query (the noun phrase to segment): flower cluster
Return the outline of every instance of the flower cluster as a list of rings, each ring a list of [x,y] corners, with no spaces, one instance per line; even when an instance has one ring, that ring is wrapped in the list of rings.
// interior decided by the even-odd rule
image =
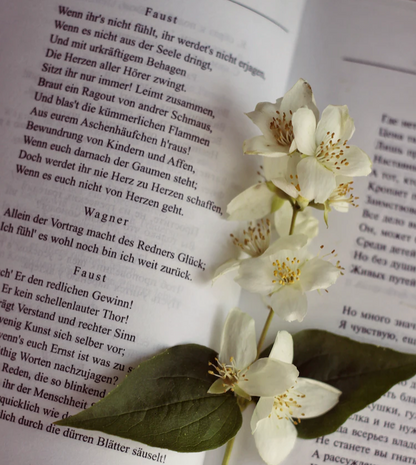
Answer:
[[[243,147],[245,154],[263,156],[263,180],[241,193],[230,202],[227,208],[230,220],[250,221],[241,234],[231,234],[233,243],[238,249],[239,255],[220,266],[215,273],[214,281],[227,273],[234,273],[235,280],[243,289],[259,294],[271,310],[257,348],[253,319],[236,308],[229,313],[223,332],[220,352],[209,372],[218,378],[211,386],[209,393],[220,394],[230,390],[247,402],[253,397],[259,397],[251,422],[251,428],[257,448],[263,460],[269,465],[277,465],[287,456],[294,446],[297,435],[296,425],[304,418],[311,418],[324,414],[337,404],[341,392],[330,386],[312,379],[301,378],[293,363],[293,342],[289,332],[279,332],[268,358],[259,358],[261,345],[274,312],[287,321],[302,321],[307,313],[307,291],[325,290],[337,281],[343,270],[338,261],[331,263],[336,256],[335,251],[325,255],[313,255],[308,250],[308,243],[318,234],[318,221],[307,207],[323,210],[326,225],[331,208],[345,213],[357,200],[352,193],[353,176],[367,176],[371,170],[371,161],[363,151],[348,142],[354,131],[354,124],[346,106],[328,106],[323,112],[321,118],[310,85],[301,79],[285,95],[274,103],[260,102],[253,112],[246,114],[262,130],[262,135],[246,140]]]
[[[214,394],[219,394],[231,390],[247,400],[251,400],[251,396],[274,396],[286,391],[289,387],[295,383],[299,373],[294,365],[272,358],[262,358],[257,360],[257,352],[254,320],[248,315],[235,308],[229,314],[222,333],[221,348],[216,363],[210,373],[219,378],[213,384],[208,392]]]
[[[293,343],[291,335],[284,331],[278,333],[272,350],[268,358],[257,359],[257,353],[254,320],[236,307],[230,312],[223,329],[220,353],[210,373],[219,378],[213,384],[208,392],[214,394],[220,394],[231,389],[236,394],[248,400],[253,396],[260,397],[251,420],[251,427],[255,442],[261,457],[269,465],[277,465],[287,456],[293,447],[297,436],[295,425],[303,419],[315,417],[323,414],[336,405],[341,392],[326,384],[310,379],[300,378],[298,371],[292,363],[293,357]]]
[[[371,160],[362,150],[348,143],[355,130],[354,122],[349,114],[347,106],[339,106],[329,105],[323,112],[319,121],[319,114],[310,85],[301,78],[285,95],[274,103],[259,103],[254,111],[247,115],[259,128],[264,134],[244,141],[244,153],[275,158],[274,175],[269,181],[303,209],[311,203],[323,206],[326,214],[332,207],[340,211],[346,211],[350,205],[355,206],[355,199],[351,192],[352,177],[357,176],[367,176],[371,171]],[[229,206],[231,217],[233,215],[236,205],[236,198]]]

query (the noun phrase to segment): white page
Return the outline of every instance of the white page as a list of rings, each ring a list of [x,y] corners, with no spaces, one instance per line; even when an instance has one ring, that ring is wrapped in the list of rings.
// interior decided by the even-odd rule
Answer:
[[[74,439],[75,431],[62,427],[58,433],[45,431],[55,418],[42,414],[44,408],[71,415],[105,395],[137,362],[171,345],[193,342],[217,347],[225,314],[237,303],[239,287],[219,284],[212,289],[209,279],[230,250],[226,235],[235,227],[225,221],[225,206],[246,182],[258,161],[246,158],[247,172],[241,172],[241,143],[253,130],[249,121],[242,115],[270,93],[281,95],[287,78],[295,36],[280,29],[276,25],[232,3],[186,1],[173,5],[168,1],[140,2],[62,2],[47,0],[34,3],[19,1],[4,5],[0,33],[2,87],[0,92],[2,148],[0,171],[1,343],[2,354],[1,393],[1,462],[14,464],[41,463],[146,463],[149,458],[140,458],[140,445],[117,439],[118,451],[98,438],[106,436],[88,431]],[[201,463],[203,455],[183,455],[141,447],[153,460],[168,464]],[[279,62],[269,60],[268,50],[262,48],[276,36],[285,50]],[[91,372],[106,376],[107,382],[94,383]],[[145,136],[140,141],[125,135],[124,129]],[[113,54],[128,53],[134,60],[124,61]],[[22,379],[12,371],[18,366],[25,374]],[[31,355],[31,362],[22,360],[21,351]],[[72,372],[83,369],[88,381]],[[97,392],[73,390],[84,385]],[[54,137],[41,130],[58,129]],[[182,71],[172,75],[166,65]],[[20,425],[24,418],[32,421],[31,426]],[[119,97],[133,101],[124,106]],[[149,174],[139,170],[143,167],[154,170]],[[182,133],[199,137],[191,141]],[[191,42],[179,45],[178,37]],[[171,118],[175,110],[182,120]],[[55,362],[68,372],[57,370]],[[194,129],[191,119],[201,125]]]
[[[261,15],[266,19],[275,23],[278,27],[291,33],[297,34],[301,23],[303,12],[305,6],[306,0],[277,0],[273,1],[265,0],[226,0],[245,8],[251,10],[253,14]]]
[[[374,161],[377,176],[354,180],[354,195],[360,196],[359,207],[347,213],[330,212],[328,229],[322,224],[318,238],[314,242],[316,252],[322,243],[327,251],[335,248],[347,273],[329,291],[328,295],[308,295],[309,311],[303,323],[284,324],[275,316],[269,332],[269,344],[278,329],[286,329],[293,333],[305,328],[325,329],[357,340],[415,354],[416,307],[415,302],[415,244],[414,215],[409,208],[414,208],[415,178],[414,145],[415,127],[410,124],[415,122],[415,67],[413,46],[415,39],[416,5],[410,2],[362,1],[339,2],[314,0],[307,3],[301,27],[288,89],[300,77],[309,80],[321,111],[329,104],[347,104],[356,124],[356,132],[350,142],[366,151]],[[350,418],[339,432],[317,441],[298,441],[294,451],[283,463],[287,465],[346,463],[390,464],[398,462],[414,463],[415,383],[414,379],[396,386],[377,402]],[[261,464],[246,424],[245,434],[237,440],[231,464]],[[257,308],[256,323],[258,331],[263,327],[267,312],[256,297],[243,292],[241,302],[247,312]],[[386,145],[400,148],[401,154],[376,148],[380,140]],[[380,137],[380,129],[402,135],[403,139]],[[390,209],[368,204],[368,195],[376,201],[388,202]],[[403,163],[400,168],[386,165],[377,160]],[[400,238],[382,236],[382,230],[398,233]],[[374,275],[351,273],[355,271],[371,270]],[[386,215],[393,218],[395,224],[382,221]],[[391,266],[394,261],[403,263],[398,270]],[[407,207],[408,211],[399,211],[400,206]],[[404,193],[392,195],[394,190]],[[397,253],[389,253],[393,246]],[[391,116],[389,121],[383,115]]]

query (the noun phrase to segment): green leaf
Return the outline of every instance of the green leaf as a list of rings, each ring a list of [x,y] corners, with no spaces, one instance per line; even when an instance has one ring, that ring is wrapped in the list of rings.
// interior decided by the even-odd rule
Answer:
[[[335,431],[354,413],[361,410],[378,399],[394,385],[415,375],[416,371],[416,355],[403,353],[369,344],[357,342],[345,337],[319,330],[305,330],[294,335],[294,363],[297,367],[301,377],[312,378],[329,384],[342,391],[339,403],[327,413],[314,419],[303,420],[297,427],[299,438],[311,439],[329,434]]]
[[[189,344],[170,348],[142,363],[126,377],[126,379],[103,399],[92,407],[73,416],[55,423],[61,425],[99,431],[121,437],[139,441],[150,446],[166,448],[180,452],[198,452],[219,447],[235,436],[241,426],[242,418],[236,397],[230,392],[222,395],[214,395],[206,393],[216,378],[208,374],[208,362],[214,362],[217,353],[210,349],[196,344]]]

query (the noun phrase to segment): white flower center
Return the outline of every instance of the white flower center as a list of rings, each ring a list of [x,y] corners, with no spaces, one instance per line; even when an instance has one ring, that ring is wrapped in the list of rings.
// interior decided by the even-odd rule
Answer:
[[[278,283],[283,286],[288,284],[292,284],[299,280],[300,278],[301,271],[298,267],[300,261],[295,256],[291,261],[288,256],[285,261],[280,262],[279,260],[275,260],[272,264],[274,268],[273,272],[275,279],[272,280],[272,283]]]
[[[302,406],[300,403],[305,398],[304,394],[300,393],[296,390],[295,386],[293,386],[283,394],[279,396],[275,396],[274,401],[272,413],[276,415],[279,420],[284,419],[292,421],[295,425],[300,423],[300,417],[305,416],[305,414],[301,412]],[[297,420],[293,419],[297,417]]]
[[[347,144],[347,140],[340,144],[341,139],[334,140],[334,133],[327,132],[326,140],[322,141],[316,150],[315,155],[318,161],[332,171],[336,169],[340,171],[343,166],[348,166],[349,164],[346,157],[345,158],[344,149],[348,149],[351,147],[346,145]]]
[[[252,222],[249,223],[248,229],[243,231],[243,237],[241,240],[232,234],[229,235],[233,238],[233,244],[242,249],[246,253],[252,257],[257,257],[263,254],[265,250],[269,247],[271,230],[270,227],[270,220],[266,219],[259,222],[254,226]]]
[[[235,365],[235,361],[233,357],[230,358],[230,363],[228,364],[220,362],[218,358],[215,359],[218,364],[209,363],[216,371],[209,370],[208,373],[221,379],[223,379],[223,385],[226,390],[230,389],[234,392],[234,385],[241,381],[248,381],[246,374],[249,369],[238,370]]]
[[[279,111],[276,111],[277,117],[273,117],[270,125],[270,129],[278,145],[285,146],[290,146],[294,138],[293,128],[291,119],[286,120],[286,114],[284,113],[281,115]],[[290,115],[292,115],[292,111],[290,111]]]

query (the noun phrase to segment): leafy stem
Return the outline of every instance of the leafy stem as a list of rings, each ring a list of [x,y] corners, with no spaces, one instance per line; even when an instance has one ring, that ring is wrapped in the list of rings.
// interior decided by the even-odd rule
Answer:
[[[229,440],[227,444],[225,452],[223,458],[222,465],[228,465],[228,464],[234,444],[235,439],[236,435],[235,437]],[[249,403],[253,401],[250,401],[241,397],[238,397],[237,402],[240,408],[240,411],[243,412],[249,404]]]
[[[229,462],[235,439],[235,437],[228,441],[224,455],[222,463],[222,465],[227,465]]]
[[[272,320],[274,315],[273,309],[269,305],[269,313],[265,323],[261,334],[259,340],[257,347],[257,360],[259,357],[266,337]],[[231,456],[232,450],[234,445],[235,437],[228,441],[224,455],[222,465],[228,465]],[[295,226],[296,218],[299,211],[299,206],[296,204],[292,204],[293,212],[290,226],[289,235],[293,235]],[[250,402],[239,397],[238,402],[241,411],[242,413]]]
[[[271,323],[274,313],[273,309],[269,306],[269,314],[265,323],[258,343],[257,350],[257,359],[259,358],[262,348],[265,339]],[[290,226],[289,235],[293,235],[296,221],[296,218],[299,211],[299,206],[296,204],[292,204],[292,208],[293,210],[291,222]]]
[[[267,307],[269,308],[269,314],[265,323],[258,343],[257,350],[257,359],[258,359],[262,350],[262,347],[268,331],[272,320],[274,315],[274,311],[271,307]]]
[[[289,235],[293,235],[295,226],[296,218],[299,211],[299,206],[296,204],[292,204],[293,213],[292,216],[289,232]]]

